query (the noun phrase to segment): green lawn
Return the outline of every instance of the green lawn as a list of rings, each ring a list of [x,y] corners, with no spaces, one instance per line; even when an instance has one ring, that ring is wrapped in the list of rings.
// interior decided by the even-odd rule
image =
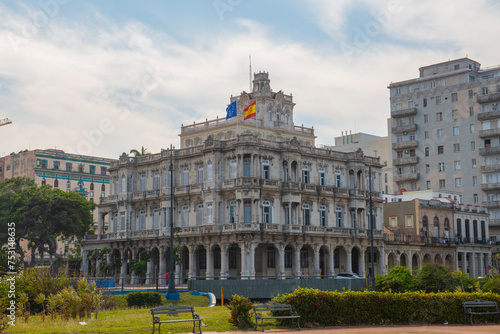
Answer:
[[[86,325],[81,325],[79,320],[74,320],[64,321],[59,318],[53,322],[49,317],[42,323],[39,316],[32,316],[27,324],[23,319],[17,318],[15,327],[10,327],[5,331],[8,333],[109,333],[151,333],[152,329],[152,317],[149,308],[143,309],[126,309],[100,312],[95,320],[93,315],[91,320],[85,319]],[[228,322],[230,315],[229,310],[224,307],[219,306],[215,307],[195,307],[195,312],[204,318],[203,323],[208,327],[202,327],[202,331],[227,331],[236,329]],[[174,333],[184,333],[192,331],[192,323],[174,324],[162,325],[162,331]]]
[[[151,333],[152,329],[152,317],[150,312],[150,308],[132,309],[127,308],[127,304],[125,296],[113,296],[116,301],[116,309],[108,311],[100,311],[96,320],[93,314],[91,320],[84,319],[85,324],[80,324],[80,320],[72,320],[64,321],[58,316],[56,320],[52,321],[48,315],[43,323],[40,316],[31,316],[27,324],[21,317],[17,317],[15,326],[11,326],[4,332],[9,333],[42,333]],[[209,301],[206,296],[195,296],[188,293],[180,293],[181,300],[175,301],[169,301],[163,298],[163,305],[167,305],[170,303],[181,305],[189,305],[195,307],[195,312],[201,316],[206,327],[201,328],[205,331],[226,331],[236,329],[229,323],[230,313],[228,308],[219,306],[215,307],[208,307]],[[184,333],[192,331],[192,323],[187,322],[185,323],[162,325],[162,331],[173,333]]]

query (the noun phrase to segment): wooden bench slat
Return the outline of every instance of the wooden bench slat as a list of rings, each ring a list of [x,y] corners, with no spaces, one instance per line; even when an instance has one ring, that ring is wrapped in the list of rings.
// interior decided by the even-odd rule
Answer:
[[[256,330],[259,326],[258,320],[260,320],[260,325],[263,332],[264,330],[263,320],[272,319],[292,319],[292,327],[293,325],[293,320],[297,318],[297,326],[300,331],[300,325],[299,320],[300,316],[292,309],[291,305],[283,304],[270,303],[268,304],[262,304],[253,306],[256,322],[255,324]],[[289,315],[268,315],[264,316],[263,313],[266,312],[274,312],[277,311],[282,311],[289,312]]]
[[[470,315],[470,321],[473,325],[472,316],[475,315],[496,315],[496,323],[498,323],[498,317],[500,313],[497,303],[493,301],[486,301],[478,299],[477,300],[464,302],[462,304],[464,311],[465,320],[467,321],[467,315]],[[474,311],[478,308],[495,308],[491,311]]]
[[[178,306],[172,304],[168,306],[155,308],[150,310],[153,318],[153,334],[154,334],[155,330],[155,325],[158,324],[158,330],[159,334],[161,334],[161,324],[173,323],[186,322],[193,322],[193,333],[195,333],[196,326],[198,325],[199,333],[202,334],[201,325],[201,319],[198,315],[194,313],[194,307],[190,306]],[[177,319],[161,320],[160,315],[171,317],[176,317],[183,313],[191,314],[192,318],[181,319]]]

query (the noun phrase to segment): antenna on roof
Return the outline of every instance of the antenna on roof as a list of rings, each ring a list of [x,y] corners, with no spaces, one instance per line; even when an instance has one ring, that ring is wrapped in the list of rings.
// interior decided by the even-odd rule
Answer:
[[[249,55],[249,85],[250,89],[249,91],[251,94],[252,90],[252,86],[251,81],[252,81],[251,76],[251,55]]]

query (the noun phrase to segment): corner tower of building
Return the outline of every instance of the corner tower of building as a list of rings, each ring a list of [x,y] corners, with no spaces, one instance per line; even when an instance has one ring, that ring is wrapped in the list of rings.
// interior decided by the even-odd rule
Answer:
[[[215,139],[222,140],[230,140],[241,134],[255,134],[260,138],[276,142],[284,142],[296,137],[300,144],[311,147],[315,145],[314,127],[295,126],[294,121],[293,110],[295,105],[292,94],[284,94],[281,90],[277,92],[272,91],[268,72],[254,73],[252,92],[248,93],[244,91],[236,96],[231,96],[229,104],[236,101],[237,109],[237,116],[229,119],[218,118],[181,127],[180,139],[182,148],[200,145],[210,136]],[[255,101],[256,103],[257,116],[244,121],[244,110]]]

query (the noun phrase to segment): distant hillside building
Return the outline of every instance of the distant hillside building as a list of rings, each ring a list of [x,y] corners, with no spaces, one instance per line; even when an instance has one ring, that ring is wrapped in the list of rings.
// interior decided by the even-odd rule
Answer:
[[[109,169],[112,178],[111,191],[99,204],[99,227],[97,235],[87,237],[84,247],[83,274],[90,275],[93,267],[86,255],[93,249],[109,247],[112,251],[108,259],[121,258],[121,266],[115,270],[114,277],[128,283],[137,281],[129,266],[131,260],[137,258],[141,250],[151,251],[152,259],[147,266],[150,283],[155,272],[162,282],[169,263],[170,213],[173,209],[173,224],[178,230],[181,263],[175,268],[178,282],[193,278],[224,278],[227,271],[230,276],[247,278],[266,277],[291,277],[329,275],[346,271],[366,275],[370,244],[368,234],[369,167],[373,176],[374,214],[382,218],[381,169],[380,159],[365,155],[361,150],[346,153],[327,148],[316,148],[314,129],[294,124],[292,95],[271,91],[268,72],[254,75],[252,92],[231,97],[230,102],[237,102],[237,116],[229,119],[215,119],[181,127],[180,148],[140,157],[131,157],[124,153]],[[384,272],[382,223],[379,219],[375,228],[375,250],[378,261],[376,273]],[[244,121],[243,110],[256,101],[257,116]],[[103,222],[110,216],[110,229],[108,235],[103,235]],[[170,158],[172,154],[174,193],[170,189]],[[173,195],[174,206],[169,205]]]

